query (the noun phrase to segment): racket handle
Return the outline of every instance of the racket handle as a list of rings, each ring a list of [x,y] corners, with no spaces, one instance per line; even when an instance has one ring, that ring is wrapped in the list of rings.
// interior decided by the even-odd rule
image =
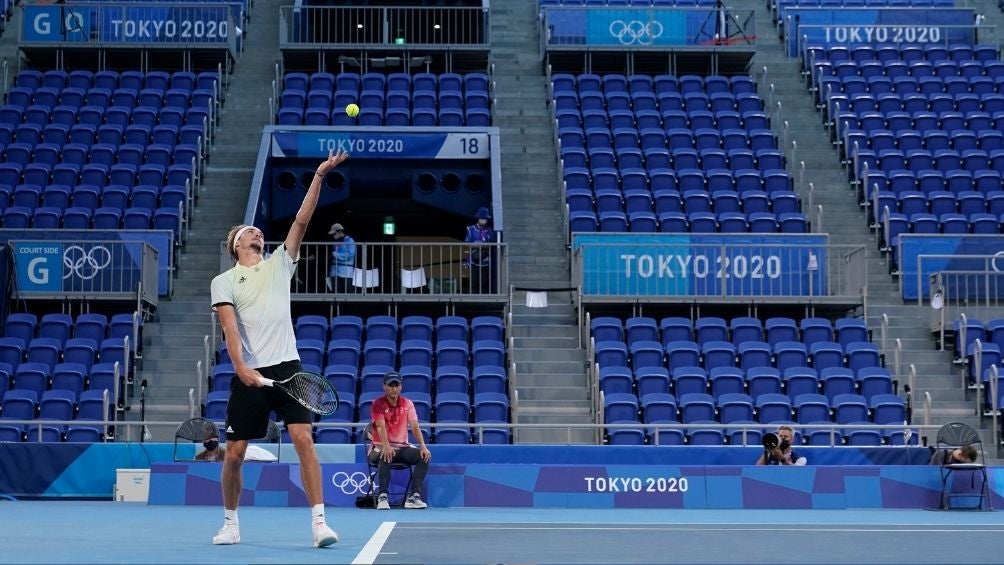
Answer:
[[[260,381],[263,386],[272,387],[274,384],[274,380],[263,377],[262,378],[261,376]]]

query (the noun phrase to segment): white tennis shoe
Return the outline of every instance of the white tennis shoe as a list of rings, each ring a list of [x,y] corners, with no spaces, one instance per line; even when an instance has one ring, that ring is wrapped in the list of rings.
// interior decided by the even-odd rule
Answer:
[[[416,492],[406,498],[404,505],[404,509],[423,509],[427,508],[427,504],[421,499],[420,494]]]
[[[330,528],[325,522],[315,522],[312,527],[313,533],[313,541],[314,547],[326,547],[339,541],[337,533]]]
[[[234,523],[230,524],[225,524],[213,538],[212,543],[215,545],[230,545],[239,543],[240,539],[239,525]]]
[[[390,509],[388,495],[385,493],[378,495],[377,504],[377,510],[386,510]]]

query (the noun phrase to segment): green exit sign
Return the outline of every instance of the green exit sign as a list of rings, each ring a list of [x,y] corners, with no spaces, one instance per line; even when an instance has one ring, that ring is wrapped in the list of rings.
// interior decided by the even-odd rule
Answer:
[[[389,236],[395,235],[396,229],[396,225],[393,219],[386,219],[383,224],[383,234],[386,235],[391,235]]]

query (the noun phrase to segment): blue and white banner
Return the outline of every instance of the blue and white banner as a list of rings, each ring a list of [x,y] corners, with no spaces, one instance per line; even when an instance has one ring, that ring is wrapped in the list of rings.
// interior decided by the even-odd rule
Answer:
[[[976,39],[975,16],[973,9],[953,8],[878,8],[874,9],[852,8],[831,9],[800,7],[788,7],[781,11],[782,24],[786,26],[787,56],[798,56],[800,47],[807,45],[821,46],[867,44],[974,44]]]
[[[572,46],[576,45],[621,47],[628,48],[681,45],[700,45],[714,43],[716,32],[721,25],[719,10],[706,8],[682,9],[666,9],[546,8],[545,14],[548,36],[548,46]],[[721,37],[728,37],[728,33],[721,33]]]
[[[15,241],[12,246],[15,262],[17,289],[20,294],[101,293],[135,293],[142,281],[143,241],[83,241],[71,242],[31,241]]]
[[[694,296],[747,297],[770,296],[827,296],[827,237],[823,235],[793,235],[789,236],[716,234],[573,234],[573,247],[580,272],[583,293],[588,296]]]
[[[173,247],[173,234],[172,230],[122,231],[83,230],[34,230],[0,229],[0,237],[5,241],[17,241],[18,247],[12,247],[19,290],[23,292],[47,292],[99,290],[98,284],[112,284],[110,277],[117,277],[115,292],[135,291],[134,276],[138,283],[142,275],[141,263],[142,249],[136,242],[145,242],[157,251],[157,293],[161,296],[169,295]],[[107,251],[96,250],[97,242]],[[120,250],[111,252],[112,246]],[[133,285],[127,289],[121,285]],[[86,244],[91,240],[96,244]],[[72,245],[65,242],[74,241]]]
[[[415,133],[400,131],[379,132],[346,130],[310,131],[279,131],[272,133],[272,157],[325,157],[332,151],[346,151],[355,159],[364,158],[445,159],[488,159],[490,155],[490,141],[488,132],[459,132],[437,133],[429,132]]]
[[[986,271],[987,274],[948,278],[949,282],[958,288],[949,289],[949,296],[962,299],[959,289],[970,298],[982,298],[988,290],[999,296],[995,289],[1004,288],[1004,244],[1004,236],[901,234],[899,238],[898,263],[901,273],[902,299],[915,300],[919,298],[929,298],[929,279],[932,274],[941,271]],[[1000,260],[987,258],[1000,255]]]
[[[235,31],[232,27],[243,18],[243,6],[240,2],[187,4],[160,3],[100,4],[73,3],[54,5],[29,5],[25,7],[21,40],[26,43],[80,43],[211,44],[227,45]]]

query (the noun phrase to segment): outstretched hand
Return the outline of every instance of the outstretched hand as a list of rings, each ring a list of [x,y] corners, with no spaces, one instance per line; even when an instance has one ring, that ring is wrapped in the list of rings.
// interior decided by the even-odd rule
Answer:
[[[335,168],[349,158],[349,154],[342,150],[338,150],[338,152],[330,151],[327,159],[319,165],[316,171],[319,175],[323,176]]]

